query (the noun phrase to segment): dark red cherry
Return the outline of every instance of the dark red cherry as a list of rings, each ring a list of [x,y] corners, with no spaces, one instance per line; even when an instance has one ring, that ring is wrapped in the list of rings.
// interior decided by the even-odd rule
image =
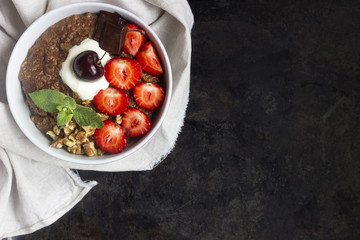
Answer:
[[[87,51],[81,52],[80,54],[75,57],[73,64],[73,70],[76,76],[81,79],[86,80],[94,80],[99,78],[103,76],[104,74],[104,68],[99,60],[98,54],[93,51],[89,50]]]

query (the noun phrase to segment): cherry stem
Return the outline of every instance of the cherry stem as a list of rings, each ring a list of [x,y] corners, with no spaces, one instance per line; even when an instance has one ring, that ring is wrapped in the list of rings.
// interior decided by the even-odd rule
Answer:
[[[104,52],[104,53],[101,58],[97,61],[97,65],[99,65],[100,64],[102,59],[103,59],[107,52]]]

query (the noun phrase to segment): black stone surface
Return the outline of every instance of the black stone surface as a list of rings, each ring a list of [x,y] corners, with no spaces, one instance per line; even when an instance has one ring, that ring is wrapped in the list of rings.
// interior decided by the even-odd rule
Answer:
[[[74,208],[51,226],[17,239],[260,239],[360,239],[360,54],[360,1],[287,1],[191,0],[190,4],[195,17],[195,24],[192,33],[193,47],[191,75],[191,94],[184,126],[173,151],[155,170],[147,172],[108,173],[80,171],[81,178],[98,180],[99,184]]]

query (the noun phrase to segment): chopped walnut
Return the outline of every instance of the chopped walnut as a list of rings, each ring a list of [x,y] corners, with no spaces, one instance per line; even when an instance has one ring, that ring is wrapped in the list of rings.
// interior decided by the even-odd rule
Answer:
[[[75,122],[71,120],[71,121],[68,122],[63,128],[65,135],[67,136],[71,133],[73,132],[76,127],[76,123]]]
[[[52,130],[51,130],[46,133],[53,141],[50,146],[54,148],[65,148],[69,152],[75,154],[85,154],[89,156],[96,156],[103,155],[104,152],[101,149],[97,148],[95,142],[93,138],[96,128],[89,126],[81,126],[77,125],[74,121],[71,121],[62,127],[54,126]],[[99,116],[103,119],[107,119],[110,117],[104,113]]]
[[[87,126],[83,126],[82,128],[84,129],[86,133],[85,136],[90,137],[88,136],[92,136],[95,132],[96,128],[95,127]]]
[[[71,153],[75,154],[79,154],[79,155],[83,154],[83,149],[82,151],[81,145],[73,145],[75,146],[68,147],[67,150],[68,151]]]
[[[101,156],[105,153],[101,150],[103,149],[97,148],[97,156]]]
[[[116,119],[115,120],[117,124],[118,122],[119,126],[122,122],[122,116],[120,115],[116,115]]]
[[[109,116],[103,113],[98,113],[98,114],[100,117],[102,121],[104,121],[110,118],[109,117]]]
[[[86,143],[83,145],[85,152],[88,156],[92,156],[96,155],[97,151],[95,148],[94,143],[95,142],[88,142],[90,143]]]
[[[54,140],[57,138],[57,135],[51,130],[47,131],[46,134]]]
[[[83,100],[81,104],[86,107],[88,107],[93,108],[94,106],[90,100],[88,99],[84,100]]]
[[[58,135],[56,136],[60,135],[60,133],[61,129],[57,126],[54,126],[53,129],[53,133],[54,131],[55,135]]]
[[[86,133],[84,132],[86,131],[80,131],[76,134],[75,138],[76,140],[80,140],[84,138]]]
[[[89,142],[89,138],[86,136],[86,132],[84,131],[80,131],[76,134],[75,138],[77,142],[77,144],[81,144],[82,145]]]
[[[75,145],[76,145],[76,140],[70,139],[69,137],[65,137],[63,142],[64,144],[65,145],[69,147],[71,147]]]
[[[55,148],[62,148],[63,146],[64,139],[62,138],[60,138],[56,140],[50,145],[50,147]]]

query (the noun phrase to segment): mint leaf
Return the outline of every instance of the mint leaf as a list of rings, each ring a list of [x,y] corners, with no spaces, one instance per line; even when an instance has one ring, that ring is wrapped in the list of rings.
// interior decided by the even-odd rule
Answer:
[[[47,112],[53,113],[58,112],[57,117],[57,125],[62,126],[68,123],[73,117],[78,124],[82,126],[90,126],[98,128],[103,128],[103,123],[100,117],[93,109],[85,107],[81,105],[76,104],[76,101],[72,98],[56,90],[46,89],[41,90],[28,94],[36,105],[36,106]]]
[[[59,105],[56,107],[59,112],[63,111],[67,111],[68,107],[63,104],[61,105]]]
[[[73,98],[66,96],[64,100],[64,105],[71,109],[72,110],[73,110],[77,107],[76,102]]]
[[[39,90],[29,94],[29,95],[37,107],[47,112],[53,113],[58,111],[57,106],[64,104],[64,100],[67,96],[64,94],[58,91],[49,89],[42,89],[44,90]]]
[[[57,125],[60,126],[66,125],[72,118],[73,116],[73,114],[66,111],[60,111],[57,115]]]
[[[75,120],[79,125],[84,126],[91,126],[97,128],[103,128],[103,123],[100,117],[93,109],[82,106],[77,104],[76,109],[75,107],[74,113],[73,115]]]

